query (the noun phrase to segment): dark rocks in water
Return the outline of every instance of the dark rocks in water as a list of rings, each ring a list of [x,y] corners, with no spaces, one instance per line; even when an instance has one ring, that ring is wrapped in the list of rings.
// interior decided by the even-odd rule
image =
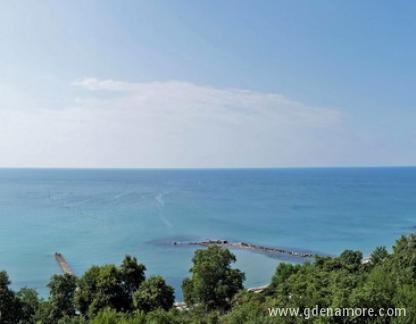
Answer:
[[[207,240],[203,241],[179,242],[176,241],[172,243],[175,245],[195,245],[209,247],[207,246],[217,245],[229,248],[243,249],[261,253],[269,255],[278,254],[287,255],[287,256],[303,258],[312,258],[315,254],[310,252],[306,252],[298,251],[290,249],[278,248],[267,247],[245,242],[233,242],[226,240]]]

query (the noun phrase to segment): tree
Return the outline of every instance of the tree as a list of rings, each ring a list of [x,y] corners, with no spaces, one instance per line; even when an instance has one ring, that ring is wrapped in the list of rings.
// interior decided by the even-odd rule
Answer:
[[[121,280],[122,280],[126,296],[131,302],[130,308],[132,308],[133,294],[139,287],[145,279],[145,272],[146,268],[143,264],[139,264],[136,258],[128,255],[123,259],[120,269]]]
[[[341,253],[341,254],[339,258],[343,266],[352,271],[357,271],[360,267],[362,263],[363,255],[361,251],[346,250]]]
[[[35,323],[34,315],[39,311],[39,309],[41,302],[39,299],[38,293],[33,289],[25,288],[21,288],[16,295],[20,302],[22,311],[22,318],[24,323]]]
[[[236,260],[235,256],[227,249],[217,246],[211,246],[204,250],[197,250],[194,255],[193,260],[193,265],[190,271],[193,276],[184,280],[182,286],[185,302],[190,305],[200,304],[204,307],[206,311],[216,309],[224,311],[230,307],[230,303],[232,298],[237,292],[243,288],[243,282],[246,276],[240,270],[231,268],[231,263],[234,263]]]
[[[221,323],[226,324],[246,323],[255,324],[276,323],[275,318],[268,316],[268,307],[275,307],[276,304],[266,301],[266,296],[262,293],[257,293],[246,290],[242,290],[235,295],[232,302],[232,311],[226,315],[221,318]]]
[[[34,323],[49,324],[54,324],[57,322],[52,317],[53,310],[52,305],[49,300],[41,300],[39,304],[38,308],[35,314],[32,318],[32,319]]]
[[[100,309],[111,308],[118,311],[122,311],[130,307],[127,297],[124,290],[120,272],[114,265],[106,265],[100,267],[94,266],[87,270],[84,274],[78,281],[78,287],[75,293],[75,302],[77,307],[82,314],[90,316],[97,314]]]
[[[19,323],[22,318],[22,308],[20,302],[13,291],[9,289],[10,282],[7,274],[5,271],[1,271],[0,274],[0,323],[5,324],[10,324]]]
[[[397,308],[406,309],[406,316],[397,317],[393,319],[392,323],[403,324],[411,324],[415,323],[416,305],[416,284],[408,285],[402,285],[397,287],[393,301],[394,306]]]
[[[187,323],[191,324],[191,322],[192,321],[187,321],[183,319],[180,315],[180,314],[169,311],[169,312],[159,308],[152,311],[146,314],[146,319],[145,323],[148,324],[182,324]],[[201,321],[201,317],[197,321],[193,321],[192,323],[210,323],[212,322],[205,321]],[[141,324],[141,322],[137,321],[135,316],[134,319],[135,320],[134,324]]]
[[[383,245],[382,247],[378,247],[371,253],[370,258],[371,264],[376,265],[382,264],[387,258],[388,258],[389,254],[387,250]]]
[[[393,248],[393,252],[392,259],[393,263],[392,267],[396,269],[399,272],[407,272],[405,277],[409,276],[412,281],[416,280],[416,234],[412,234],[408,236],[403,236],[398,240]]]
[[[146,324],[151,322],[146,320],[146,314],[141,312],[137,312],[133,314],[129,314],[115,311],[114,309],[106,308],[97,313],[88,323],[93,324]],[[159,321],[154,324],[159,324]]]
[[[372,269],[361,286],[357,287],[351,295],[351,307],[368,308],[372,308],[376,310],[382,308],[387,309],[394,306],[392,302],[396,288],[394,275],[388,268],[381,266],[377,266]],[[389,322],[389,318],[379,319],[384,323]],[[363,322],[367,323],[367,320],[371,321],[371,318],[362,318]]]
[[[284,263],[280,263],[276,269],[275,274],[273,275],[271,284],[268,288],[267,291],[272,291],[278,287],[279,286],[285,283],[289,278],[292,275],[299,271],[300,267],[300,265],[295,265]]]
[[[119,324],[122,318],[122,314],[117,313],[114,309],[106,308],[99,312],[91,321],[92,324]]]
[[[50,316],[52,321],[57,321],[61,318],[65,316],[71,316],[75,315],[74,296],[75,291],[76,287],[76,277],[70,274],[65,274],[61,275],[53,275],[47,287],[50,289],[50,297],[49,301],[51,305],[51,312]]]
[[[119,311],[130,311],[133,307],[133,294],[145,279],[144,273],[146,269],[144,265],[138,263],[136,257],[126,256],[119,268],[113,265],[98,266],[94,266],[87,270],[84,274],[78,281],[78,288],[75,294],[75,302],[77,307],[82,314],[90,316],[97,314],[98,311],[106,308],[110,308]]]
[[[160,276],[153,276],[148,279],[141,284],[139,288],[134,295],[134,302],[135,308],[147,312],[160,308],[166,310],[170,309],[173,305],[174,301],[174,290],[171,286],[167,285],[164,279]]]

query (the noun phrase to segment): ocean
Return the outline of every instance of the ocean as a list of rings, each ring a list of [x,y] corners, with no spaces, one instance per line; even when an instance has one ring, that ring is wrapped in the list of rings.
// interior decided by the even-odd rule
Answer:
[[[61,252],[78,276],[91,266],[112,263],[119,264],[126,254],[136,256],[147,268],[147,275],[160,274],[176,289],[177,298],[181,299],[180,283],[189,273],[194,247],[174,246],[171,242],[210,239],[223,239],[248,242],[266,246],[293,248],[331,255],[335,255],[346,249],[361,249],[366,256],[377,246],[383,245],[390,249],[396,239],[416,229],[416,168],[313,168],[309,169],[192,169],[186,170],[96,169],[0,169],[0,269],[8,272],[14,289],[27,286],[38,290],[41,295],[46,296],[49,277],[61,271],[53,257],[54,252]],[[278,263],[284,260],[250,252],[236,250],[237,266],[246,273],[245,287],[261,286],[269,282]]]

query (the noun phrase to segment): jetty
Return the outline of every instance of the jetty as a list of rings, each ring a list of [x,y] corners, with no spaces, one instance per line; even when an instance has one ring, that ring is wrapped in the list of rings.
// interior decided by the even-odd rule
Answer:
[[[66,260],[62,254],[58,252],[55,252],[54,257],[60,267],[65,274],[74,275],[74,274],[71,268]]]
[[[307,258],[313,258],[316,254],[311,252],[305,251],[300,251],[286,248],[268,247],[263,246],[245,242],[236,242],[225,240],[207,240],[203,241],[180,242],[176,241],[172,243],[175,245],[194,245],[207,247],[212,246],[220,246],[225,248],[236,249],[248,250],[259,253],[270,255],[284,255],[292,257]]]

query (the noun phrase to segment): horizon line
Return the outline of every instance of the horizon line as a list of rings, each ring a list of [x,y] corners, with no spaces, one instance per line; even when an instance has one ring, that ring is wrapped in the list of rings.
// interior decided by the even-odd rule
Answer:
[[[262,170],[295,169],[368,169],[403,168],[416,168],[416,165],[354,165],[350,166],[346,165],[344,166],[281,166],[259,167],[64,167],[66,166],[60,167],[53,166],[49,167],[45,166],[35,167],[18,167],[0,166],[0,170],[144,170],[142,171],[150,170],[169,170],[173,171],[188,170]]]

